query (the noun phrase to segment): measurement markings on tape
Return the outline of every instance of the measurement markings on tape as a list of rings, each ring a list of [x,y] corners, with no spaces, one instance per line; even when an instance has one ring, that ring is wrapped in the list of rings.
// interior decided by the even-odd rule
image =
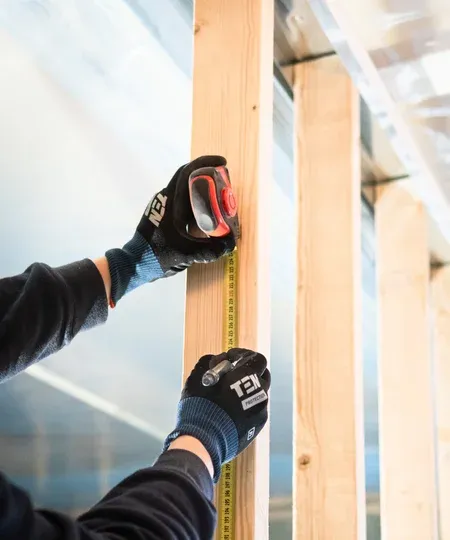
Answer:
[[[223,466],[221,477],[218,488],[218,540],[235,540],[235,524],[236,518],[235,514],[236,476],[236,465],[235,460]],[[223,315],[224,326],[223,330],[224,342],[224,349],[228,350],[237,346],[238,342],[237,301],[237,269],[238,259],[237,252],[235,249],[230,255],[225,258],[224,281],[224,311]]]

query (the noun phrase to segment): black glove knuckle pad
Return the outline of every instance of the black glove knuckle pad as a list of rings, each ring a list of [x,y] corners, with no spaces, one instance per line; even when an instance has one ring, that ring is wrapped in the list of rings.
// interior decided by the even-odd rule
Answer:
[[[239,452],[248,446],[263,427],[267,419],[268,385],[266,380],[262,378],[262,374],[267,371],[267,361],[263,355],[257,354],[247,360],[243,358],[240,363],[231,371],[224,375],[216,385],[208,387],[203,386],[202,381],[203,374],[226,358],[226,353],[218,356],[207,357],[210,365],[205,369],[206,362],[201,360],[194,369],[193,378],[189,378],[186,384],[186,397],[191,396],[203,397],[213,402],[225,411],[236,425],[239,438]],[[250,351],[240,350],[237,354],[228,354],[228,358],[233,361],[244,351],[248,354]]]

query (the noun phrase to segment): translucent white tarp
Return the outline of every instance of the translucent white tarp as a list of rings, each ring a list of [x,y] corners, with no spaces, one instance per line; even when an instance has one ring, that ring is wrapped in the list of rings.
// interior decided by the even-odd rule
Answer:
[[[340,55],[366,101],[379,122],[388,133],[395,148],[412,177],[407,186],[425,203],[447,241],[450,242],[450,177],[448,172],[450,161],[450,73],[450,2],[443,0],[311,0],[310,4],[330,40]]]

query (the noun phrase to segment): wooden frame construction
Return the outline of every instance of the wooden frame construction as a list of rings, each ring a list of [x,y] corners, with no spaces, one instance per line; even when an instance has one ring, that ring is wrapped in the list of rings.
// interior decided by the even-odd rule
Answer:
[[[380,498],[381,524],[384,540],[431,540],[437,537],[434,426],[429,310],[429,257],[426,213],[421,203],[399,186],[392,184],[383,189],[375,205],[379,325],[379,419],[380,441]]]
[[[446,266],[437,270],[432,280],[432,298],[434,330],[435,382],[437,416],[437,438],[439,513],[440,540],[450,540],[450,267]]]
[[[361,243],[361,156],[359,95],[337,56],[326,56],[293,65],[295,126],[295,169],[297,224],[296,342],[294,377],[294,536],[295,540],[362,540],[366,537],[363,399]],[[437,506],[429,308],[428,301],[430,256],[427,232],[428,220],[423,206],[394,181],[380,188],[375,180],[370,196],[375,209],[379,328],[379,406],[382,540],[433,540],[437,533]],[[273,0],[195,0],[192,156],[217,153],[228,158],[232,181],[238,200],[242,234],[238,249],[238,345],[269,353],[269,208],[272,177]],[[203,354],[220,352],[224,346],[224,263],[196,266],[188,270],[184,366],[185,377]],[[269,455],[268,428],[237,461],[236,524],[232,540],[268,540]],[[443,540],[450,540],[450,521],[445,510],[450,493],[450,402],[448,396],[450,372],[445,362],[450,353],[450,270],[444,269],[434,279],[438,384],[439,437]],[[362,156],[366,167],[371,166],[370,156]]]
[[[299,540],[354,539],[365,538],[365,513],[361,319],[361,251],[360,244],[361,207],[360,182],[359,96],[336,55],[296,65],[294,75],[295,138],[298,227],[298,261],[296,347],[294,386],[294,539]]]
[[[273,0],[195,0],[193,99],[192,155],[219,154],[227,157],[234,190],[237,194],[242,233],[238,248],[238,346],[256,349],[269,356],[269,302],[270,298],[268,246],[270,235],[270,224],[268,208],[272,178],[271,159],[272,154],[273,30]],[[185,377],[204,353],[218,353],[223,349],[222,316],[224,308],[223,297],[223,263],[213,265],[199,265],[189,270],[187,285],[184,370]],[[237,461],[236,526],[234,540],[263,540],[268,538],[269,459],[268,426],[257,440]]]

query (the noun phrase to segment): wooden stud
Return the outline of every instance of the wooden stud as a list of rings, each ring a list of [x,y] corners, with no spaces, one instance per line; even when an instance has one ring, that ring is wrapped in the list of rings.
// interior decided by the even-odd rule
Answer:
[[[238,248],[239,259],[238,278],[238,338],[239,346],[258,350],[269,356],[269,305],[270,295],[268,246],[270,235],[270,193],[272,178],[271,158],[272,154],[273,20],[273,0],[195,0],[192,157],[204,154],[221,154],[227,158],[234,190],[237,194],[242,233]],[[223,347],[222,325],[223,299],[223,263],[213,265],[198,265],[188,271],[185,335],[184,374],[188,374],[202,354],[220,352]],[[269,460],[268,426],[257,440],[237,461],[238,488],[236,495],[236,540],[263,540],[268,538]]]
[[[429,260],[426,213],[421,203],[417,201],[405,190],[392,183],[382,189],[375,206],[377,271],[379,302],[379,419],[380,441],[380,503],[383,540],[430,540],[437,537],[435,469],[431,356],[430,350],[428,306],[429,286]]]
[[[365,539],[365,501],[362,378],[361,265],[361,230],[359,100],[356,90],[336,56],[296,65],[294,86],[295,108],[295,137],[298,225],[298,266],[296,332],[296,354],[294,384],[294,539],[299,540]]]
[[[440,540],[450,540],[450,267],[447,266],[438,270],[432,279],[432,294],[434,333],[435,382],[437,417],[437,437],[438,477]]]

